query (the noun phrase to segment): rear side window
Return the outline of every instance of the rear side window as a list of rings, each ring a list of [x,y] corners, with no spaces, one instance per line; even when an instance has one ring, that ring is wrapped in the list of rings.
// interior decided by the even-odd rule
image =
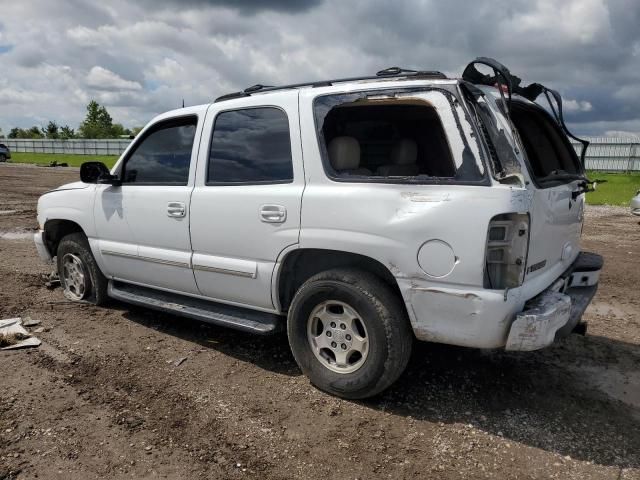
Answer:
[[[197,121],[197,117],[186,117],[159,123],[151,128],[134,148],[125,161],[123,169],[123,183],[129,184],[166,185],[186,185],[188,181],[189,171]]]
[[[211,143],[207,174],[207,184],[240,184],[287,183],[293,181],[293,169],[291,153],[291,143],[288,119],[283,111],[274,107],[262,107],[223,112],[216,117]]]
[[[418,94],[380,94],[376,92],[364,92],[318,97],[314,103],[314,111],[319,140],[323,153],[325,169],[330,177],[338,180],[388,182],[409,182],[424,183],[447,181],[455,182],[459,181],[478,182],[484,178],[477,158],[465,137],[461,135],[463,119],[458,117],[446,93],[431,91]],[[452,127],[445,131],[444,123]]]

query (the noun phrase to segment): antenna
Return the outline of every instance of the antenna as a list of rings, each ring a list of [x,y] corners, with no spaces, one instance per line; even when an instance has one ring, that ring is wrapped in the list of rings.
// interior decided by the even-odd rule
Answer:
[[[184,98],[182,100],[182,108],[184,108],[185,107]]]

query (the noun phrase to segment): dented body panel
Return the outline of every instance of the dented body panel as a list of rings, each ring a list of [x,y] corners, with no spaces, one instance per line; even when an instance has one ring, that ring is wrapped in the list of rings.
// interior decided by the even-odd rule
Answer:
[[[65,219],[78,224],[87,236],[97,262],[109,278],[205,299],[285,315],[286,305],[281,305],[283,268],[288,256],[305,249],[323,250],[368,257],[385,268],[396,283],[416,339],[479,348],[530,350],[548,345],[559,330],[581,315],[591,297],[583,294],[578,308],[567,290],[569,281],[548,292],[578,260],[585,194],[575,194],[576,184],[569,182],[549,188],[538,188],[528,169],[524,149],[498,102],[500,97],[491,87],[478,87],[485,93],[477,107],[485,112],[485,126],[503,166],[499,173],[470,106],[463,100],[458,80],[383,80],[343,83],[241,97],[219,104],[191,108],[199,117],[188,185],[182,189],[186,211],[181,247],[156,244],[142,256],[128,228],[126,206],[107,210],[98,195],[118,187],[101,185],[78,189],[77,185],[42,196],[38,216],[42,230],[51,219]],[[334,178],[326,167],[326,149],[319,137],[319,127],[314,110],[317,99],[330,95],[344,95],[349,102],[429,104],[440,118],[459,178]],[[204,181],[213,125],[218,111],[276,105],[289,114],[294,180],[284,185],[208,187]],[[529,226],[520,233],[528,242],[528,250],[518,259],[524,271],[520,285],[496,289],[487,277],[487,241],[492,219],[506,214],[527,217]],[[258,219],[259,207],[273,202],[289,211],[282,223],[261,223],[251,231],[245,227]],[[135,269],[135,278],[117,278],[101,254],[105,249],[125,267]],[[175,270],[188,277],[191,286],[180,289],[175,282],[159,282],[158,264],[165,272]],[[122,223],[109,242],[96,231]],[[52,258],[41,235],[35,240],[43,260]],[[595,292],[594,269],[584,284]],[[181,110],[158,117],[157,121],[186,114]],[[211,220],[213,213],[228,224],[223,228]],[[164,240],[159,229],[154,230],[154,241]],[[118,174],[126,152],[111,173]],[[122,247],[131,240],[135,246],[128,250]],[[153,260],[156,271],[143,262]],[[144,214],[136,220],[145,223]],[[157,218],[164,220],[163,209]]]

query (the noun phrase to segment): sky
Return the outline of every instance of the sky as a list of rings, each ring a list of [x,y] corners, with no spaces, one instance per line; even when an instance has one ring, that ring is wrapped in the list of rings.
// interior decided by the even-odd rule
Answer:
[[[526,82],[540,82],[563,93],[568,121],[574,132],[585,135],[640,134],[640,0],[446,0],[181,0],[0,0],[0,127],[6,135],[11,127],[43,126],[50,120],[76,128],[84,117],[86,105],[92,98],[106,106],[115,121],[127,127],[142,126],[159,113],[181,106],[208,103],[218,96],[256,84],[280,84],[370,74],[388,66],[440,70],[451,76],[459,76],[467,63],[478,56],[495,57]]]

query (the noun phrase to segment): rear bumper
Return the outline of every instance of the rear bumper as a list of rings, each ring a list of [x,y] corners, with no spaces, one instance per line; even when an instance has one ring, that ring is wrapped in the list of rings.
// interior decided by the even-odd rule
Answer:
[[[46,263],[51,263],[52,259],[50,254],[44,241],[44,231],[41,230],[34,234],[34,242],[38,253],[42,261]]]
[[[584,312],[597,290],[600,272],[603,265],[603,258],[599,255],[587,252],[582,252],[570,268],[547,289],[526,303],[524,310],[517,314],[510,328],[505,349],[515,351],[530,351],[540,349],[550,345],[554,340],[564,337],[570,333],[580,321]]]

